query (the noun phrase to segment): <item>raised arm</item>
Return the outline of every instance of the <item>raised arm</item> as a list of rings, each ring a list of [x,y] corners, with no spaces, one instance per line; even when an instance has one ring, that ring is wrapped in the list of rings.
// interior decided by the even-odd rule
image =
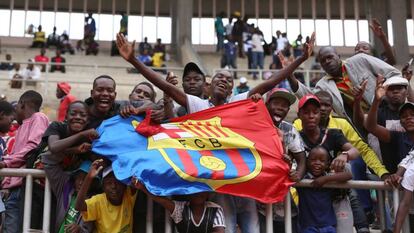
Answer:
[[[52,154],[63,153],[68,152],[65,150],[72,149],[76,145],[85,142],[90,142],[95,139],[98,138],[98,134],[95,129],[90,129],[78,133],[66,138],[62,139],[60,139],[58,135],[53,135],[49,136],[48,141],[48,145],[49,149]]]
[[[292,75],[292,74],[303,62],[307,60],[312,53],[315,43],[315,32],[313,32],[311,37],[310,42],[304,44],[304,51],[303,55],[297,58],[296,60],[286,67],[285,67],[278,72],[274,73],[271,77],[271,78],[261,83],[249,91],[249,96],[258,93],[262,95],[269,91],[282,81]]]
[[[384,79],[382,75],[378,75],[376,83],[376,87],[375,96],[373,102],[369,111],[365,126],[368,132],[372,133],[375,136],[381,141],[384,142],[390,142],[391,138],[389,130],[382,126],[377,123],[377,114],[378,110],[381,100],[385,95],[386,90],[384,86],[383,85]]]
[[[389,43],[387,37],[387,36],[383,30],[381,25],[378,20],[374,18],[372,21],[373,22],[369,25],[375,36],[378,37],[383,45],[386,58],[387,58],[387,63],[391,65],[395,65],[396,64],[396,60],[393,49]]]
[[[116,43],[121,56],[135,67],[147,80],[159,88],[164,92],[170,96],[179,104],[183,106],[187,106],[187,98],[185,93],[177,87],[166,81],[161,75],[145,65],[136,59],[135,54],[135,40],[131,45],[121,33],[117,33],[117,39]]]
[[[353,110],[353,120],[354,124],[358,127],[364,127],[365,116],[361,106],[361,102],[363,98],[363,95],[365,91],[368,81],[369,80],[364,80],[360,85],[359,87],[353,87],[352,90],[351,90],[354,97]]]
[[[86,200],[88,191],[93,180],[99,173],[103,168],[103,160],[101,159],[97,159],[99,160],[96,160],[92,163],[89,171],[83,182],[79,192],[77,196],[76,202],[75,209],[79,211],[87,211],[87,205],[85,201]]]
[[[407,86],[408,95],[407,100],[410,102],[414,102],[414,91],[411,85],[411,80],[413,72],[413,70],[411,66],[410,62],[409,62],[405,64],[401,71],[404,78],[406,78],[408,81],[408,88]],[[412,60],[411,61],[412,63]]]

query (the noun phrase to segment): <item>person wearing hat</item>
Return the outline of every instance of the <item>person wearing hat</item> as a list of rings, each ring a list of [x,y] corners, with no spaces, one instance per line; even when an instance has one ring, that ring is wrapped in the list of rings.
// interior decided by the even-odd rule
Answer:
[[[296,102],[296,97],[286,89],[282,88],[274,88],[266,94],[266,106],[275,127],[283,133],[283,143],[284,153],[290,161],[294,159],[297,165],[295,172],[291,172],[290,177],[292,181],[299,181],[304,176],[306,164],[305,151],[303,142],[297,130],[289,123],[284,120],[290,110],[290,106]],[[284,207],[283,203],[276,203],[274,206],[273,217],[274,221],[273,223],[275,232],[281,232],[276,229],[285,229],[284,224],[284,215],[281,211]],[[297,217],[297,210],[294,204],[292,202],[292,223],[292,232],[298,232]],[[259,205],[259,209],[260,229],[265,229],[265,205]]]
[[[76,198],[82,184],[91,166],[91,162],[88,160],[83,161],[78,168],[70,173],[65,172],[60,164],[63,160],[63,156],[54,156],[49,152],[42,154],[44,162],[44,169],[51,186],[52,191],[56,198],[56,212],[54,212],[55,218],[55,227],[52,232],[62,233],[67,232],[72,232],[89,233],[93,232],[94,226],[93,222],[87,222],[83,221],[80,212],[75,209]]]
[[[69,83],[65,82],[58,82],[57,85],[56,92],[56,96],[60,101],[59,107],[57,113],[57,121],[61,122],[65,120],[67,111],[69,105],[76,100],[76,99],[77,98],[70,94],[71,87]]]
[[[133,223],[133,209],[137,195],[136,189],[134,188],[128,187],[116,178],[111,166],[109,166],[103,169],[104,162],[103,159],[98,159],[93,162],[86,176],[76,199],[76,210],[81,212],[84,221],[95,221],[96,232],[119,232],[132,233]],[[95,195],[88,199],[87,198],[87,193],[94,178],[97,177],[102,170],[102,185],[104,193]]]
[[[241,77],[239,83],[239,84],[234,90],[234,95],[236,95],[250,91],[250,87],[247,84],[247,79],[245,77]]]
[[[320,91],[315,94],[321,102],[320,112],[321,118],[319,127],[331,129],[340,129],[348,141],[359,151],[361,156],[351,162],[352,171],[354,180],[368,180],[366,172],[368,166],[376,175],[384,180],[390,175],[388,171],[379,159],[374,150],[369,147],[359,135],[347,119],[340,117],[332,116],[332,97],[327,91]],[[358,197],[355,193],[351,193],[350,199],[354,217],[354,225],[358,232],[367,232],[369,229],[369,224],[365,213],[372,214],[373,206],[369,191],[365,190],[354,190],[358,193]],[[300,119],[296,119],[293,124],[298,131],[302,130],[302,123]],[[361,202],[358,201],[358,198]]]

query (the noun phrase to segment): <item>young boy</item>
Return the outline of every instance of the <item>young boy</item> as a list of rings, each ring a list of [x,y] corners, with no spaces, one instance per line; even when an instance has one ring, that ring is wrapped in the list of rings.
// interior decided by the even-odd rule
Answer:
[[[136,190],[126,187],[126,185],[117,180],[113,172],[111,167],[107,167],[103,172],[103,187],[104,193],[96,195],[91,198],[86,200],[86,196],[93,179],[98,176],[98,175],[103,168],[103,159],[98,159],[93,162],[78,194],[76,201],[76,210],[81,212],[84,221],[95,221],[96,233],[115,232],[132,233],[133,225],[133,208],[136,198]]]
[[[170,212],[172,218],[179,233],[185,233],[189,232],[196,233],[224,233],[225,225],[223,211],[220,206],[212,202],[207,201],[210,193],[205,192],[189,195],[189,201],[174,201],[164,197],[155,196],[148,191],[144,185],[135,178],[133,178],[132,183],[137,189],[141,190],[148,195],[148,196],[161,205]]]
[[[7,134],[10,130],[11,124],[14,118],[14,109],[12,105],[6,101],[0,101],[0,158],[5,154],[6,150],[6,142],[3,140],[2,136]]]
[[[3,161],[0,164],[0,168],[20,168],[25,166],[26,162],[26,156],[29,152],[37,147],[41,140],[43,134],[47,127],[48,127],[49,121],[46,115],[39,112],[43,100],[41,95],[35,91],[29,90],[22,94],[16,107],[16,119],[20,126],[16,133],[15,142],[13,149],[8,155],[3,157]],[[22,195],[22,177],[5,177],[2,183],[2,188],[7,189],[9,193],[5,201],[6,211],[5,220],[3,230],[6,232],[21,232],[21,217],[24,209],[20,206]]]
[[[315,146],[310,152],[307,159],[307,173],[304,178],[313,179],[312,186],[315,188],[297,188],[299,196],[299,223],[303,233],[321,232],[328,233],[336,233],[336,229],[335,226],[337,222],[332,202],[332,194],[333,190],[321,188],[323,185],[329,182],[344,182],[352,179],[352,175],[349,171],[337,172],[327,175],[330,164],[330,156],[326,148],[322,146]]]

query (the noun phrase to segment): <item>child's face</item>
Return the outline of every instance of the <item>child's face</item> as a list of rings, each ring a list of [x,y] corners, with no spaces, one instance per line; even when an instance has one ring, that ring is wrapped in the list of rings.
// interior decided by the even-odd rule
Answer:
[[[14,119],[14,114],[6,115],[2,113],[0,113],[0,133],[5,133],[9,132],[9,130]]]
[[[66,117],[69,127],[70,131],[73,133],[77,133],[83,130],[86,126],[88,122],[88,112],[84,105],[80,103],[76,103],[71,105]]]
[[[321,149],[315,149],[317,150],[312,150],[308,157],[307,162],[307,168],[314,177],[318,177],[322,175],[326,170],[328,168],[329,156],[325,150]]]
[[[107,175],[103,180],[103,189],[109,202],[114,205],[121,205],[122,203],[123,197],[126,187],[124,184],[117,180],[112,171],[112,173]]]

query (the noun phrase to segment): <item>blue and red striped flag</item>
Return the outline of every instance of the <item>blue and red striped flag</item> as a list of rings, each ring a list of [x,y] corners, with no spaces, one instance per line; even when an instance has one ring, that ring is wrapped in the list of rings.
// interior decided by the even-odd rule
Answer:
[[[266,203],[282,201],[292,183],[288,178],[289,166],[283,161],[281,141],[262,101],[256,103],[249,100],[244,100],[209,109],[179,118],[172,119],[169,123],[158,125],[151,125],[148,118],[132,117],[125,119],[117,116],[107,120],[97,129],[101,137],[93,143],[93,152],[107,157],[112,161],[115,174],[118,179],[128,183],[132,176],[136,176],[147,188],[152,194],[164,196],[190,194],[200,192],[211,191],[253,198]]]

